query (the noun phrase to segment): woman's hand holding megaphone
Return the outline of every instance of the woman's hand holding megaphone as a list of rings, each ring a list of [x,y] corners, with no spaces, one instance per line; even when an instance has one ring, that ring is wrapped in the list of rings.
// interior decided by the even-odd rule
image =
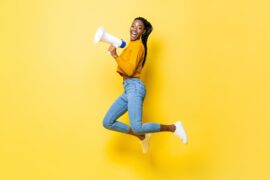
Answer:
[[[108,51],[113,58],[116,59],[118,56],[116,49],[116,47],[112,45],[110,45],[108,49]]]

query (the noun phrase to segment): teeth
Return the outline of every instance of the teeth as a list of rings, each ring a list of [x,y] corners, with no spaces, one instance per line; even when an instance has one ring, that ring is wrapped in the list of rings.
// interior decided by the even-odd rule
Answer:
[[[131,35],[134,39],[135,38],[137,37],[137,33],[132,32]]]

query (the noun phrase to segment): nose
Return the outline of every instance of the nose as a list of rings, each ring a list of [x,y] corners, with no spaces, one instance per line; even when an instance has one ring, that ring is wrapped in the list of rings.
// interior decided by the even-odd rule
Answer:
[[[136,31],[137,31],[137,28],[135,27],[131,27],[131,30]]]

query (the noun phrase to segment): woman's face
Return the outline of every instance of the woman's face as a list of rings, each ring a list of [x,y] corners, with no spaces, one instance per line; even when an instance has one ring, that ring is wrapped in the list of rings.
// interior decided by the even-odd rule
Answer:
[[[134,20],[130,28],[130,40],[133,41],[140,39],[141,36],[145,30],[145,28],[143,22],[140,20]]]

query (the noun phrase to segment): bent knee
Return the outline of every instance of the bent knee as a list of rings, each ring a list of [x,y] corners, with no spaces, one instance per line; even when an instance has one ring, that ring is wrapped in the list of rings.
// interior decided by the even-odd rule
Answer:
[[[103,127],[107,129],[111,129],[112,124],[110,123],[109,122],[107,118],[104,118],[103,121]]]

